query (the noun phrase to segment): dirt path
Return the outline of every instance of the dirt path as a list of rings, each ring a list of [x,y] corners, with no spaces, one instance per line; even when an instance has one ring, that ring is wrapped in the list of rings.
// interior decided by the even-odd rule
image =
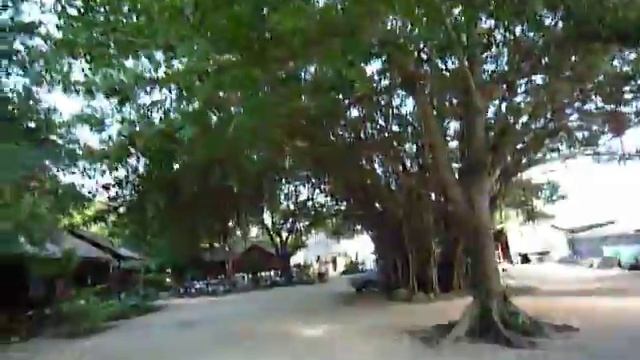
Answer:
[[[536,294],[520,297],[516,301],[530,312],[549,319],[579,325],[583,331],[565,340],[556,340],[545,344],[540,351],[511,351],[492,346],[463,344],[441,349],[430,349],[406,333],[413,330],[457,318],[467,299],[458,299],[427,304],[392,304],[370,295],[356,296],[347,286],[343,279],[336,279],[327,284],[304,287],[285,288],[235,295],[223,298],[174,301],[162,312],[122,323],[107,332],[82,340],[59,340],[41,339],[0,349],[0,358],[9,360],[30,359],[57,360],[159,360],[262,359],[295,360],[334,359],[476,359],[594,359],[638,359],[637,351],[640,342],[640,298],[630,293],[590,297],[584,288],[579,296]],[[640,276],[623,278],[614,275],[616,284],[625,283],[640,284]]]

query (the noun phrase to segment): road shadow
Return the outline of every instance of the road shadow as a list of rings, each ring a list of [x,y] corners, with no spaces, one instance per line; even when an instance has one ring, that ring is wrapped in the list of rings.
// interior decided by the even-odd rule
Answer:
[[[338,305],[346,307],[375,306],[383,306],[387,305],[391,303],[385,294],[381,292],[377,291],[367,291],[358,293],[354,291],[345,291],[337,294],[336,298]]]
[[[392,301],[386,293],[377,291],[372,291],[357,293],[354,291],[346,291],[337,294],[336,299],[337,305],[345,307],[381,307],[390,306],[396,304],[433,304],[469,298],[470,294],[464,291],[451,292],[428,298],[421,297],[419,300],[407,301]],[[581,288],[575,289],[547,289],[531,286],[508,286],[507,291],[510,296],[515,298],[520,297],[618,297],[622,298],[629,297],[640,297],[640,293],[636,290],[626,288],[616,287]]]

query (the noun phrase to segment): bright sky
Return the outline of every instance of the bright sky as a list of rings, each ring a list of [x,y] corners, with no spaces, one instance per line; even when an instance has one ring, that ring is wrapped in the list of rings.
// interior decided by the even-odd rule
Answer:
[[[589,156],[581,156],[565,161],[553,161],[533,168],[526,172],[525,176],[537,182],[555,181],[559,184],[561,193],[565,194],[567,198],[556,203],[545,206],[543,210],[555,216],[553,223],[562,227],[571,227],[612,220],[616,220],[621,226],[640,227],[638,223],[638,206],[640,199],[640,160],[630,160],[623,164],[619,164],[615,158],[613,161],[597,163]],[[630,129],[623,138],[626,152],[640,148],[640,127]],[[603,142],[601,148],[619,151],[619,138]]]

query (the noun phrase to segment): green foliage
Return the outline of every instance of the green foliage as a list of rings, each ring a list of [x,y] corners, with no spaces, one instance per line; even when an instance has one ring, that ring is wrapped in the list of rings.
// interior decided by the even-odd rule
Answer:
[[[32,257],[28,259],[28,263],[30,272],[35,275],[47,278],[59,278],[57,277],[68,278],[71,276],[77,265],[79,260],[76,254],[72,250],[64,251],[61,258],[48,258]]]
[[[4,91],[0,95],[1,108],[0,121],[0,242],[16,242],[22,239],[33,245],[40,245],[58,224],[61,216],[73,205],[85,200],[74,186],[62,183],[55,173],[69,164],[76,155],[61,142],[62,132],[52,113],[45,107],[39,94],[42,84],[36,70],[42,67],[34,58],[39,51],[31,40],[36,36],[35,27],[24,23],[19,9],[16,9],[16,15],[10,20],[11,38],[6,40],[8,44],[17,45],[8,55],[6,71],[7,77],[2,79]]]
[[[54,330],[56,336],[75,338],[94,334],[108,328],[109,322],[129,319],[151,313],[159,310],[160,306],[156,305],[141,297],[128,297],[121,301],[110,299],[104,300],[95,293],[99,290],[93,289],[85,289],[79,291],[77,295],[70,299],[56,305],[55,314],[58,325]]]
[[[298,264],[294,266],[294,282],[298,284],[311,284],[315,283],[315,275],[311,264],[306,263],[304,264]]]
[[[93,295],[82,294],[70,300],[65,301],[57,305],[56,316],[60,325],[55,331],[55,335],[63,337],[77,337],[89,335],[99,332],[105,329],[108,315],[112,309],[109,305],[105,306],[103,302]]]
[[[564,199],[560,192],[560,188],[557,183],[550,181],[542,184],[533,182],[527,179],[518,178],[510,183],[508,187],[504,189],[504,193],[499,201],[501,207],[508,209],[515,210],[520,214],[525,222],[533,222],[552,217],[539,209],[540,206],[539,201],[545,204],[549,204]]]
[[[145,288],[153,289],[159,292],[165,291],[169,291],[171,288],[171,283],[167,281],[167,273],[157,273],[155,274],[148,274],[144,276],[143,283]]]
[[[363,272],[364,267],[363,263],[358,261],[352,260],[351,260],[345,264],[345,267],[341,274],[344,275],[348,275],[355,274]]]
[[[106,321],[116,321],[129,319],[141,316],[158,311],[161,307],[152,303],[140,298],[135,298],[133,299],[127,299],[123,301],[116,301],[114,300],[107,302],[102,306],[106,308]]]
[[[314,230],[326,228],[340,210],[340,204],[330,197],[325,183],[306,176],[296,176],[296,174],[289,174],[289,178],[282,179],[272,184],[271,190],[265,192],[265,198],[262,204],[263,213],[260,222],[261,228],[268,238],[276,253],[281,256],[292,256],[306,246],[306,238]]]
[[[539,192],[527,184],[508,190],[519,174],[553,154],[577,147],[604,132],[603,115],[623,112],[634,122],[633,106],[639,97],[637,23],[640,6],[632,1],[591,2],[562,0],[522,1],[301,1],[185,2],[166,0],[133,2],[125,0],[60,2],[56,1],[62,36],[52,39],[46,74],[51,82],[94,103],[98,97],[109,100],[108,111],[92,105],[76,121],[100,132],[108,124],[117,134],[105,138],[100,149],[84,155],[114,173],[113,196],[114,212],[128,237],[182,259],[199,251],[201,243],[227,243],[244,218],[261,225],[279,253],[303,242],[305,233],[323,218],[324,209],[319,212],[297,189],[312,184],[339,201],[336,212],[345,211],[351,219],[373,234],[386,253],[407,223],[422,230],[436,228],[450,214],[469,219],[489,204],[468,204],[473,199],[501,198],[534,219],[537,215],[531,199]],[[71,63],[83,67],[84,80],[73,76]]]
[[[562,200],[567,197],[560,192],[560,187],[558,183],[551,181],[549,181],[544,184],[540,190],[540,196],[543,201],[547,204],[552,204],[558,201]]]

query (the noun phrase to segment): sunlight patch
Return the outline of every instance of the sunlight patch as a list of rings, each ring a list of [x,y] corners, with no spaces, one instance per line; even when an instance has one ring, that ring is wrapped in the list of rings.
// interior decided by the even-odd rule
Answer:
[[[300,325],[295,328],[296,333],[303,337],[320,337],[325,336],[329,329],[329,326],[325,324],[318,325]]]

